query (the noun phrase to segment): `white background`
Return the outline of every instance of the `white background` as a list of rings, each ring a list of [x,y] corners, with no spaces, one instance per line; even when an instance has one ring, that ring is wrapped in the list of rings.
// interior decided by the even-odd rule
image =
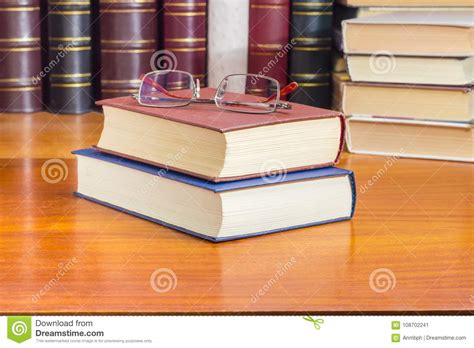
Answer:
[[[273,347],[396,347],[474,347],[473,334],[474,321],[472,317],[464,316],[320,316],[312,315],[314,319],[321,318],[325,321],[317,331],[311,322],[303,320],[301,316],[109,316],[37,316],[32,318],[33,336],[30,340],[19,344],[7,339],[7,317],[0,318],[0,347],[68,347],[72,346],[97,347],[204,347],[208,348],[217,347]],[[34,335],[36,328],[35,324],[36,318],[43,321],[56,320],[79,320],[93,321],[93,327],[85,330],[102,330],[105,334],[103,340],[131,339],[152,340],[152,344],[92,343],[38,343]],[[466,341],[403,341],[403,335],[468,336]],[[428,322],[428,328],[403,328],[403,322]],[[399,343],[391,343],[391,333],[401,333],[402,339]],[[392,320],[401,321],[401,330],[392,330],[391,325]]]

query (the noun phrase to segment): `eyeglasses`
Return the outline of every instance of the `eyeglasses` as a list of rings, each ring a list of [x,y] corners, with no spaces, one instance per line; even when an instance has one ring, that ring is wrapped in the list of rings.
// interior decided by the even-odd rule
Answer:
[[[280,102],[280,98],[290,93],[298,88],[298,84],[293,82],[281,89],[278,81],[270,77],[253,74],[234,74],[226,76],[219,85],[213,99],[200,99],[200,84],[197,78],[196,83],[190,73],[177,70],[162,70],[147,73],[142,78],[138,94],[133,96],[140,104],[145,106],[165,108],[178,107],[188,105],[193,102],[198,103],[212,103],[222,109],[235,112],[248,113],[270,113],[280,109],[291,109],[291,105],[286,102]]]

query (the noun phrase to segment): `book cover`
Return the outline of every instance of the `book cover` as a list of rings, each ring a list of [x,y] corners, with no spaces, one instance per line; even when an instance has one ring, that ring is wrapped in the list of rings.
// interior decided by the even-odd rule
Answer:
[[[249,54],[248,69],[249,73],[265,75],[277,79],[282,87],[287,84],[289,42],[290,4],[290,0],[250,0],[249,27]],[[254,91],[257,95],[259,91]]]
[[[41,58],[40,7],[40,0],[11,1],[7,0],[0,2],[0,21],[1,25],[0,40],[0,112],[34,112],[42,110],[42,79],[39,75],[41,71]]]
[[[448,85],[455,86],[470,85],[474,83],[474,69],[472,69],[474,62],[474,56],[463,58],[456,57],[402,56],[396,56],[392,55],[386,51],[382,51],[371,55],[355,54],[346,55],[347,70],[350,76],[352,81],[361,82],[388,83],[411,84],[440,85]]]
[[[297,91],[292,94],[290,100],[296,102],[321,107],[331,107],[331,71],[332,67],[331,44],[331,34],[333,7],[332,1],[314,0],[305,2],[293,2],[291,9],[291,40],[292,44],[289,66],[289,72],[291,80],[297,82],[300,87]]]
[[[352,194],[351,210],[349,216],[327,221],[322,221],[310,223],[304,225],[294,226],[254,233],[237,235],[229,237],[214,237],[195,232],[151,217],[95,198],[78,192],[74,192],[78,196],[115,209],[177,230],[208,240],[215,242],[219,242],[250,237],[321,224],[345,220],[352,218],[355,209],[356,199],[356,192],[354,179],[354,175],[352,171],[332,167],[330,168],[325,168],[288,173],[277,185],[287,183],[312,179],[346,176],[349,177]],[[228,191],[241,190],[261,186],[268,185],[268,181],[263,177],[235,181],[223,183],[214,183],[191,176],[147,164],[134,161],[121,157],[99,152],[93,149],[73,150],[73,154],[92,158],[146,173],[162,178],[175,181],[200,188],[215,193],[220,193]]]
[[[348,79],[342,86],[340,93],[341,111],[348,115],[383,117],[405,119],[456,122],[472,122],[474,117],[473,92],[472,86],[408,85],[409,84],[353,82]],[[396,101],[402,100],[407,101],[402,103]],[[360,98],[361,94],[365,98]]]
[[[416,120],[393,118],[354,116],[347,119],[347,150],[352,153],[374,155],[453,161],[474,162],[473,150],[474,142],[473,123]]]
[[[169,156],[186,148],[186,154],[169,164],[171,169],[214,181],[226,181],[259,176],[265,163],[271,158],[286,163],[285,168],[290,171],[333,166],[339,159],[344,144],[344,116],[340,112],[292,103],[292,109],[257,115],[223,111],[214,105],[195,103],[184,107],[172,108],[157,108],[142,106],[133,97],[120,97],[96,102],[105,108],[105,126],[97,147],[103,151],[161,166],[168,162]],[[246,158],[248,162],[238,164],[237,153],[225,150],[239,145],[240,158]],[[205,88],[201,90],[203,98],[214,98],[215,89]],[[135,127],[125,130],[122,125],[125,119],[132,124],[136,118]],[[289,148],[275,153],[275,146],[284,146],[287,142],[293,145]],[[239,141],[246,133],[252,137],[247,141]],[[142,126],[145,131],[150,142],[143,140]],[[172,135],[175,129],[180,129],[179,134]],[[251,150],[260,148],[258,155]],[[282,137],[279,143],[274,137]],[[205,133],[205,137],[196,136]],[[208,163],[204,168],[201,163]],[[314,135],[310,132],[319,132]]]
[[[138,1],[128,0],[119,1],[113,0],[101,0],[100,5],[100,13],[101,71],[101,92],[102,98],[108,98],[131,94],[137,91],[141,81],[139,76],[150,71],[155,64],[152,60],[153,55],[157,47],[157,2],[153,0],[142,0]]]
[[[79,114],[91,111],[94,104],[91,79],[92,79],[92,40],[91,29],[92,25],[91,14],[91,1],[73,2],[49,1],[48,6],[48,62],[55,62],[49,74],[47,97],[49,110],[54,113],[65,114]]]
[[[184,3],[180,0],[164,0],[163,5],[164,14],[163,21],[163,48],[173,53],[176,58],[176,63],[174,68],[189,72],[193,75],[194,79],[199,79],[202,87],[206,86],[206,67],[207,45],[207,2],[200,0],[194,0]],[[160,67],[157,61],[157,68],[168,69],[174,67],[164,65]]]
[[[367,54],[380,53],[380,51],[388,52],[392,55],[409,56],[454,57],[465,57],[474,56],[471,31],[474,26],[473,15],[471,11],[467,12],[460,9],[456,11],[426,11],[403,11],[363,17],[346,20],[342,22],[344,52],[351,54]]]
[[[250,128],[285,123],[307,120],[337,117],[344,123],[344,117],[342,113],[336,111],[314,107],[293,103],[291,110],[279,110],[278,112],[267,114],[248,114],[233,112],[225,112],[213,105],[199,104],[193,104],[185,107],[169,108],[155,108],[140,105],[133,97],[123,97],[107,99],[96,102],[97,105],[104,106],[108,106],[140,113],[173,121],[213,130],[221,133]],[[200,91],[203,98],[212,98],[215,94],[215,89],[211,88],[205,88]],[[222,116],[224,112],[225,117]]]

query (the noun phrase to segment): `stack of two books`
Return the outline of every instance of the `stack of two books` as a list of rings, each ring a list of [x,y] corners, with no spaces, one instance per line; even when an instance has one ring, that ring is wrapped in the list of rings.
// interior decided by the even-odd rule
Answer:
[[[351,152],[473,162],[474,158],[472,121],[474,115],[472,86],[474,82],[474,44],[472,11],[451,10],[427,11],[401,11],[374,16],[347,20],[342,23],[344,50],[351,82],[344,83],[342,99],[342,109],[345,114],[353,116],[348,119],[348,147]]]
[[[78,196],[193,235],[216,242],[258,235],[325,223],[351,219],[355,204],[355,188],[353,172],[332,167],[337,162],[343,146],[344,132],[344,116],[333,111],[295,104],[292,109],[268,114],[246,114],[223,111],[212,105],[196,104],[178,108],[164,109],[141,106],[131,97],[119,97],[98,102],[103,106],[105,119],[103,132],[96,148],[75,151],[78,161]],[[211,89],[203,89],[204,94],[213,94]]]

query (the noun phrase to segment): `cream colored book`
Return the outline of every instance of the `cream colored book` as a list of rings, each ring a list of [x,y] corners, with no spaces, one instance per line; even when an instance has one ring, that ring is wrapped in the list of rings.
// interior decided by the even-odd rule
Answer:
[[[342,111],[347,115],[392,117],[410,119],[461,122],[471,122],[474,118],[474,95],[472,87],[458,87],[438,86],[391,84],[363,83],[346,82],[342,86]]]
[[[346,57],[347,61],[348,71],[352,81],[390,83],[413,84],[446,85],[456,86],[463,85],[469,85],[474,83],[474,57],[462,58],[417,57],[393,56],[387,51],[382,51],[378,54],[370,55],[349,55]]]
[[[332,73],[332,109],[335,110],[342,111],[342,106],[344,87],[350,80],[349,75],[345,72],[341,72],[337,73]]]
[[[474,23],[472,12],[456,11],[440,11],[436,12],[428,11],[407,11],[405,12],[394,12],[380,15],[357,18],[343,21],[342,25],[344,52],[352,54],[373,54],[381,51],[388,52],[392,55],[455,57],[465,57],[474,55],[474,38],[473,31]]]
[[[155,108],[141,105],[130,96],[99,100],[96,105],[102,105],[104,113],[104,126],[97,147],[103,151],[200,177],[212,181],[227,181],[260,176],[262,172],[268,172],[268,163],[279,162],[283,169],[289,172],[319,167],[333,166],[339,159],[343,145],[344,125],[344,117],[342,113],[295,103],[291,103],[291,109],[267,114],[247,114],[225,111],[213,105],[196,103],[182,107],[166,108]],[[200,90],[202,98],[214,98],[216,89],[205,88]],[[235,94],[236,98],[249,96]]]
[[[347,119],[347,134],[346,138],[348,150],[353,153],[414,158],[474,162],[474,146],[473,125],[468,123],[440,122],[401,120],[385,118],[351,117]]]
[[[282,171],[277,175],[219,183],[212,182],[162,168],[89,149],[73,151],[77,156],[78,183],[76,195],[117,210],[202,238],[216,242],[248,237],[350,219],[354,212],[356,198],[354,176],[351,171],[331,167],[288,173]]]

